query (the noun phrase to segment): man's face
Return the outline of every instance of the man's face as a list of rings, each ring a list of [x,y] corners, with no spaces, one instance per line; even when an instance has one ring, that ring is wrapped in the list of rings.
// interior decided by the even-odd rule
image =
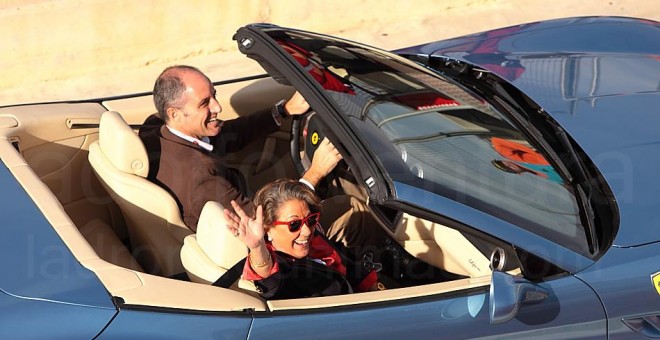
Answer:
[[[215,97],[216,93],[214,88],[207,78],[203,75],[192,71],[187,71],[180,74],[180,78],[186,86],[186,89],[182,96],[181,104],[179,108],[169,108],[168,111],[169,118],[168,125],[185,134],[200,139],[205,136],[215,136],[219,134],[222,126],[222,122],[218,116],[222,109]]]

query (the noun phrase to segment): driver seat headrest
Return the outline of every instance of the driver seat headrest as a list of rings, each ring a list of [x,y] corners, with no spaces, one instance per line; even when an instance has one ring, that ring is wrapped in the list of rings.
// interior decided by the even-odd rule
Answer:
[[[112,111],[107,111],[101,117],[99,127],[99,146],[103,153],[115,168],[125,173],[133,174],[141,177],[146,178],[149,171],[149,163],[146,149],[139,137],[124,120],[119,113]]]

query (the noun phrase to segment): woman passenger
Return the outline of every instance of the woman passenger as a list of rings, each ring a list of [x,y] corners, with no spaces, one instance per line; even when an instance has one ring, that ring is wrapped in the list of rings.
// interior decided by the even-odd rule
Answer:
[[[283,299],[318,296],[324,296],[380,289],[384,288],[379,282],[375,271],[367,271],[360,265],[351,264],[347,265],[337,251],[325,237],[319,224],[320,214],[320,200],[305,184],[289,179],[280,179],[264,186],[255,194],[254,203],[256,209],[255,216],[251,217],[246,214],[239,205],[231,201],[236,214],[225,208],[225,215],[228,221],[227,228],[250,249],[243,271],[243,278],[254,282],[262,297],[270,299]]]

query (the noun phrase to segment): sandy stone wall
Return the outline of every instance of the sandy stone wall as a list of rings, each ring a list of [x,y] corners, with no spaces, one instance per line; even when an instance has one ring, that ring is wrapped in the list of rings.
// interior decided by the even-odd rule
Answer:
[[[560,17],[594,15],[618,15],[660,20],[660,7],[657,0],[424,0],[409,1],[379,0],[290,1],[284,0],[153,0],[149,1],[113,0],[4,0],[0,5],[0,36],[2,75],[0,79],[0,106],[14,103],[87,98],[149,91],[157,74],[166,66],[177,63],[187,63],[202,68],[216,81],[262,71],[238,52],[231,38],[238,27],[255,22],[265,22],[335,35],[387,49],[392,49],[515,24]]]

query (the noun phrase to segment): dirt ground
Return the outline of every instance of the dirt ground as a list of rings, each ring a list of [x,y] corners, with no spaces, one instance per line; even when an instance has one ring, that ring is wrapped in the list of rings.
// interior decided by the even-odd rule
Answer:
[[[208,73],[214,81],[262,72],[257,65],[240,54],[231,38],[236,29],[248,23],[265,22],[334,35],[387,49],[393,49],[511,25],[561,17],[603,15],[624,16],[660,20],[660,7],[656,0],[419,0],[406,2],[398,0],[336,0],[331,2],[319,0],[298,1],[288,0],[191,0],[187,1],[167,0],[134,1],[130,0],[5,0],[0,5],[0,36],[2,75],[0,79],[0,105],[100,97],[150,91],[155,78],[164,67],[174,64],[191,64]]]

